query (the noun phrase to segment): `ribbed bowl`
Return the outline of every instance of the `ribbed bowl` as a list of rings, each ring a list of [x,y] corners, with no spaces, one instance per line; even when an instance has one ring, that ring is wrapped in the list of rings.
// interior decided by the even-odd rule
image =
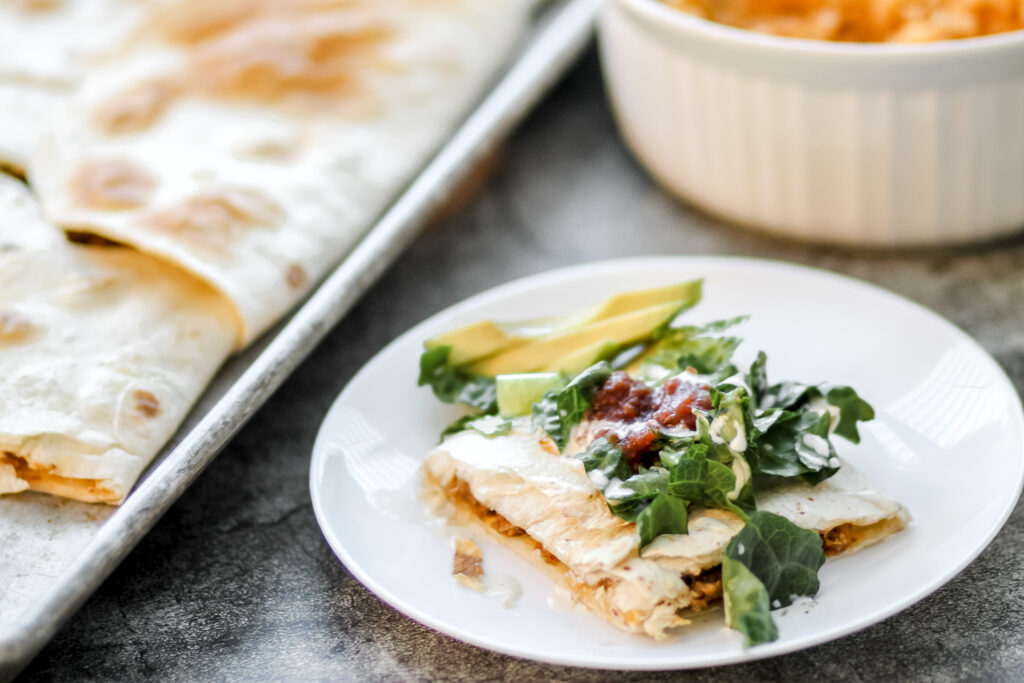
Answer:
[[[722,26],[672,9],[654,0],[607,0],[600,17],[600,46],[605,75],[616,116],[628,145],[654,176],[677,196],[733,221],[802,239],[869,246],[904,246],[958,243],[991,239],[1024,228],[1024,31],[964,40],[915,45],[846,44],[780,38]]]

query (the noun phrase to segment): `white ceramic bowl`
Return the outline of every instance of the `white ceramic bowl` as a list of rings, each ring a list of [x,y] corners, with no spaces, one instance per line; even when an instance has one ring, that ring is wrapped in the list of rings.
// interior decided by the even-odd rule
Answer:
[[[653,0],[606,0],[599,21],[602,62],[615,113],[628,145],[652,174],[675,194],[729,220],[804,239],[870,246],[930,245],[991,239],[1024,228],[1024,31],[960,40],[913,45],[855,44],[781,38],[728,27],[680,12]]]

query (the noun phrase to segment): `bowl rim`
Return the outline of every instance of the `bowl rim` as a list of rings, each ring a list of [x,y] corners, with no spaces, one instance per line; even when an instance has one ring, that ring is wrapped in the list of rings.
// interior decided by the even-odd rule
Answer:
[[[1024,47],[1024,28],[1011,31],[967,38],[942,40],[922,43],[863,43],[831,41],[781,36],[721,24],[671,7],[658,0],[610,0],[648,21],[665,27],[682,35],[698,35],[706,39],[710,38],[727,46],[748,47],[754,46],[795,55],[836,56],[855,56],[868,59],[892,59],[975,55]]]

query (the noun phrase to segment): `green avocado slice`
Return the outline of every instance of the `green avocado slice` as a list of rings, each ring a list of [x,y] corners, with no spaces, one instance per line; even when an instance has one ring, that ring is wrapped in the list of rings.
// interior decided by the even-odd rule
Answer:
[[[658,305],[599,321],[565,332],[540,338],[506,350],[471,364],[467,369],[472,373],[489,377],[504,374],[534,372],[545,368],[557,360],[581,349],[600,343],[612,343],[622,345],[645,338],[658,328],[673,319],[683,307],[685,302],[677,301]]]

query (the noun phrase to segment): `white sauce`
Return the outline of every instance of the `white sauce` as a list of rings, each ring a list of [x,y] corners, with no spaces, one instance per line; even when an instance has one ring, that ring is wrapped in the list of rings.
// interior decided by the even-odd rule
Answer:
[[[709,435],[712,441],[717,444],[727,444],[732,452],[743,453],[747,448],[747,442],[745,436],[744,424],[726,413],[716,416],[709,426]],[[728,438],[729,433],[734,435]]]
[[[804,448],[797,448],[797,454],[801,461],[809,467],[816,468],[825,468],[829,463],[829,448],[828,443],[824,438],[814,434],[804,434],[801,439],[800,443]]]
[[[484,587],[484,595],[490,597],[498,598],[503,606],[507,608],[511,608],[515,607],[518,600],[523,595],[523,590],[520,582],[512,576],[500,574],[496,575],[491,575],[486,573],[481,577]]]
[[[602,490],[609,485],[609,481],[606,475],[602,471],[596,470],[592,470],[587,474],[590,480],[597,489]]]
[[[742,455],[737,455],[734,459],[731,466],[736,480],[734,488],[726,497],[732,501],[737,499],[746,483],[752,478],[752,472],[749,465]]]
[[[804,444],[813,450],[821,458],[828,458],[830,452],[829,445],[826,439],[816,434],[807,433],[803,435],[803,440]]]
[[[737,453],[742,453],[746,451],[747,447],[747,443],[743,429],[739,428],[736,435],[729,443],[729,449]]]
[[[723,413],[715,417],[711,424],[709,426],[709,435],[713,443],[720,444],[726,443],[726,439],[720,434],[729,420],[729,416]]]
[[[628,497],[633,492],[622,485],[623,481],[617,478],[613,478],[608,482],[607,486],[604,490],[605,497],[615,499]]]

